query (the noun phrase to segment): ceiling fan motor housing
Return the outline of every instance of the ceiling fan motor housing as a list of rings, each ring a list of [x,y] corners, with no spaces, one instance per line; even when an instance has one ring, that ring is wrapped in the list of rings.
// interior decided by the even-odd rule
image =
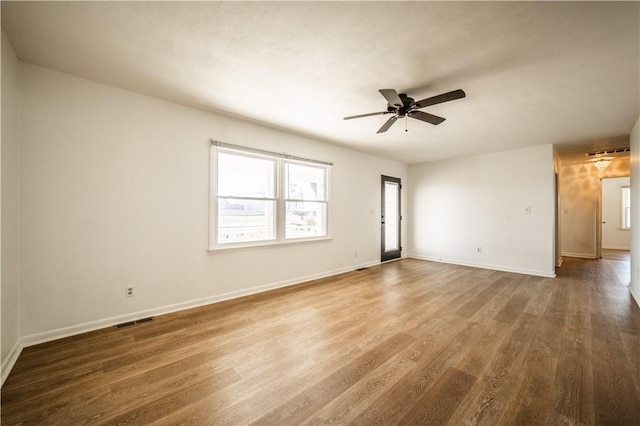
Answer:
[[[410,97],[403,93],[400,93],[399,96],[402,101],[404,105],[404,106],[408,106],[414,103],[414,99]]]
[[[399,117],[404,117],[408,111],[412,108],[414,101],[414,99],[410,97],[403,93],[402,93],[398,95],[403,104],[398,110],[397,108],[397,113]]]

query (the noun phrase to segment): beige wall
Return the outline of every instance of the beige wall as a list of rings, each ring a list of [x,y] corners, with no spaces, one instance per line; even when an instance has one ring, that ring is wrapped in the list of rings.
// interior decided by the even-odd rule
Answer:
[[[630,176],[630,162],[628,157],[614,159],[604,172],[599,172],[591,162],[576,164],[562,165],[560,169],[559,184],[560,204],[561,252],[563,256],[593,258],[597,257],[597,224],[599,216],[599,203],[601,192],[601,178]]]
[[[20,331],[19,312],[20,280],[20,179],[21,172],[20,163],[20,117],[19,64],[15,54],[3,31],[2,36],[1,88],[1,129],[1,246],[1,339],[2,383],[20,351],[17,346]]]

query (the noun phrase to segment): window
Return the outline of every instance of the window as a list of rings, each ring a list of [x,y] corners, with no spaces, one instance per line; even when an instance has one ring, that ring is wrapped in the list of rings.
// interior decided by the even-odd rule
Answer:
[[[327,211],[326,188],[326,168],[293,163],[285,162],[285,187],[286,191],[285,200],[286,207],[285,238],[290,239],[322,236],[326,235],[326,217]]]
[[[631,221],[631,205],[630,198],[631,200],[630,191],[630,187],[626,186],[621,188],[621,224],[620,229],[630,229]]]
[[[217,159],[217,244],[224,244],[274,240],[276,236],[276,224],[275,220],[276,204],[276,161],[272,159],[247,156],[224,152],[218,152]]]
[[[211,223],[210,250],[328,238],[328,195],[330,163],[298,158],[216,142],[212,142],[211,169]]]

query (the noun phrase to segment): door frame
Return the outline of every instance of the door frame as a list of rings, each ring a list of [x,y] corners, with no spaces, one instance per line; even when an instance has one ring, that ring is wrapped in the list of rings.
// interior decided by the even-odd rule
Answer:
[[[402,244],[401,240],[402,222],[402,204],[401,202],[402,198],[401,194],[402,188],[401,178],[398,178],[385,175],[381,175],[381,262],[384,262],[394,260],[401,258]],[[398,250],[385,251],[385,239],[386,225],[387,227],[385,216],[385,184],[388,182],[392,182],[398,184],[398,209],[397,213],[398,221]]]

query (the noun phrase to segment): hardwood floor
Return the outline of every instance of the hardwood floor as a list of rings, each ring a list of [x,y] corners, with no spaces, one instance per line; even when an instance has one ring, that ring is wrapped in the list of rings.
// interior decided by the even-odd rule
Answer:
[[[614,260],[630,262],[630,251],[628,250],[606,249],[602,249],[602,259],[609,260]]]
[[[241,425],[354,424],[375,425],[398,424],[482,424],[486,425],[609,424],[631,425],[640,423],[640,312],[623,281],[625,262],[567,258],[554,280],[408,259],[295,286],[165,316],[126,329],[106,329],[25,349],[2,389],[2,424],[218,424]]]

